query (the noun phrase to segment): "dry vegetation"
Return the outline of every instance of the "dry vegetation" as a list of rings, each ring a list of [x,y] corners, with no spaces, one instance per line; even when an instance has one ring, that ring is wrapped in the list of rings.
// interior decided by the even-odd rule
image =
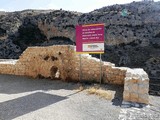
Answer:
[[[106,98],[104,99],[110,100],[114,99],[115,93],[115,91],[107,90],[106,90],[102,88],[91,87],[86,90],[88,93],[89,94],[94,94],[100,96],[102,98]]]
[[[85,87],[87,86],[80,85],[78,89],[75,90],[81,91],[85,90],[83,91],[86,91],[90,96],[91,94],[99,96],[100,98],[104,98],[105,99],[110,100],[114,99],[115,95],[115,91],[109,90],[108,90],[105,88],[98,85],[94,85],[93,87],[93,85],[91,86]]]

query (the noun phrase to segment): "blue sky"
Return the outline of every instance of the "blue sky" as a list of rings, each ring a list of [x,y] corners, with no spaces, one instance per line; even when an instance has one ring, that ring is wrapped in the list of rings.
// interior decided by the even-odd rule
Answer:
[[[17,11],[27,9],[58,9],[62,8],[64,10],[68,10],[82,12],[88,12],[101,7],[116,4],[120,4],[129,3],[133,1],[142,1],[140,0],[0,0],[0,11]],[[160,1],[160,0],[153,0],[156,1]]]

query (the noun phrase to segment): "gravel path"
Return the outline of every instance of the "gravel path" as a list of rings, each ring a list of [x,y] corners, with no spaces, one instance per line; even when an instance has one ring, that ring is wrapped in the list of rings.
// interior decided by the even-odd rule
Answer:
[[[119,119],[121,120],[136,119],[143,118],[143,120],[150,120],[151,118],[155,118],[152,120],[159,120],[160,116],[160,97],[155,97],[151,96],[152,100],[152,106],[148,106],[143,108],[120,108],[121,103],[121,99],[118,92],[122,88],[113,87],[118,94],[116,94],[116,98],[112,101],[106,100],[95,95],[88,95],[86,91],[78,91],[77,88],[79,88],[80,84],[72,83],[66,83],[59,81],[54,81],[43,79],[36,79],[36,80],[29,78],[25,77],[21,77],[9,75],[0,75],[0,120],[13,120],[11,119],[18,120],[115,120]]]

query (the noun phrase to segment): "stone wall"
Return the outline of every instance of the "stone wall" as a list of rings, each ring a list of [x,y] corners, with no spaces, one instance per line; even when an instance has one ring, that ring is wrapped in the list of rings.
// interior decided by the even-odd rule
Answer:
[[[100,60],[91,56],[91,55],[86,54],[82,54],[81,56],[82,64],[82,69],[80,70],[80,58],[79,54],[76,54],[74,46],[66,45],[62,45],[64,46],[56,45],[58,46],[40,47],[30,47],[26,49],[20,57],[19,60],[0,60],[0,73],[3,74],[7,74],[20,75],[29,76],[34,78],[38,77],[42,77],[54,79],[58,79],[66,81],[80,81],[80,72],[81,70],[82,76],[82,77],[81,81],[96,82],[100,82],[100,74],[102,74],[102,82],[105,83],[116,84],[121,85],[125,85],[124,94],[124,100],[129,101],[139,102],[143,103],[147,103],[148,99],[149,98],[144,99],[144,101],[137,98],[136,100],[131,97],[126,97],[127,93],[131,96],[132,93],[126,88],[132,86],[132,84],[136,84],[139,88],[135,89],[134,90],[137,95],[143,94],[147,96],[148,96],[148,82],[149,80],[147,74],[141,69],[138,73],[136,69],[132,69],[124,67],[115,67],[115,65],[109,62],[101,62],[102,66],[102,73],[100,73]],[[146,86],[144,91],[138,91],[145,86]],[[143,82],[143,79],[148,80],[145,82]],[[134,77],[135,73],[138,77]],[[136,83],[132,82],[136,79]]]
[[[35,78],[40,76],[42,77],[55,79],[55,75],[58,74],[60,75],[56,79],[79,81],[80,77],[79,78],[80,70],[80,58],[79,54],[76,54],[74,46],[64,45],[65,46],[60,46],[40,47],[30,47],[24,51],[19,60],[17,60],[14,62],[10,60],[10,61],[1,60],[0,68],[0,73],[5,74],[23,75],[30,76]],[[82,74],[82,81],[90,81],[99,82],[100,78],[100,60],[90,56],[92,55],[85,54],[81,54],[82,60],[82,70],[81,68]],[[103,82],[106,83],[111,83],[116,84],[123,85],[124,81],[125,74],[125,70],[121,70],[121,68],[116,68],[114,64],[107,62],[102,62],[102,70]]]

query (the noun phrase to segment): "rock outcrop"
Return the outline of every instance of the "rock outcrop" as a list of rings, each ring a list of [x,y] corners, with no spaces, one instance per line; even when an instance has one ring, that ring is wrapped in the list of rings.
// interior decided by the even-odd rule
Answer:
[[[29,46],[44,46],[56,44],[75,44],[75,26],[78,24],[86,24],[101,23],[105,23],[105,53],[102,57],[103,60],[112,62],[119,66],[137,67],[141,67],[146,70],[150,77],[159,78],[160,76],[160,18],[160,2],[133,2],[133,3],[122,5],[115,5],[101,8],[88,13],[83,13],[66,11],[62,10],[49,10],[45,11],[41,10],[28,10],[17,12],[5,12],[0,13],[0,58],[18,58],[23,51]],[[96,55],[92,56],[100,57]]]

